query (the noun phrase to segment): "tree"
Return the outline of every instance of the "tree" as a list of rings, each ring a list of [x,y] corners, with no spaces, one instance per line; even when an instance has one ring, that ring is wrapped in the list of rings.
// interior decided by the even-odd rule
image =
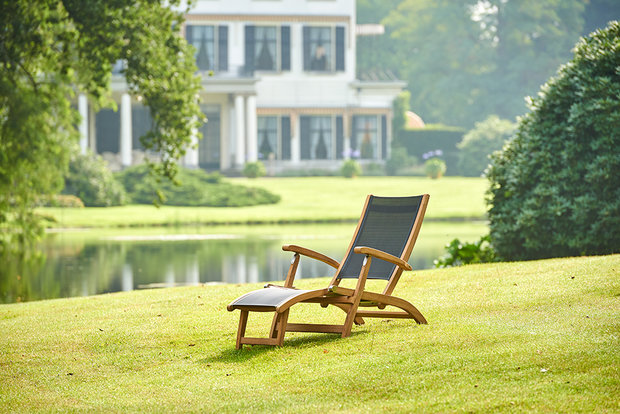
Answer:
[[[515,260],[589,254],[606,254],[620,251],[620,136],[620,23],[612,22],[606,29],[597,31],[577,44],[573,58],[541,88],[539,95],[530,101],[530,112],[520,119],[515,136],[501,153],[494,155],[489,173],[490,187],[488,196],[490,231],[493,245],[502,259]]]
[[[182,156],[203,117],[196,99],[200,86],[191,49],[176,29],[182,20],[183,12],[171,9],[180,6],[182,0],[42,0],[33,4],[25,0],[0,0],[0,130],[0,227],[2,234],[0,245],[14,239],[23,244],[41,231],[41,227],[33,208],[40,194],[51,194],[61,190],[71,148],[78,140],[77,124],[80,118],[71,104],[78,91],[86,93],[97,106],[114,106],[109,90],[112,65],[120,59],[126,62],[124,73],[131,92],[140,95],[143,103],[149,107],[153,120],[153,129],[141,139],[144,147],[160,154],[161,162],[152,169],[172,179],[176,170],[175,160]]]
[[[398,75],[407,80],[412,99],[411,108],[428,122],[468,127],[494,113],[505,119],[512,119],[526,111],[525,97],[534,93],[545,80],[555,72],[560,64],[569,58],[572,45],[578,40],[583,24],[584,1],[580,0],[467,0],[457,2],[449,0],[404,0],[383,21],[397,48]]]
[[[474,128],[464,135],[462,141],[456,146],[460,149],[458,165],[459,173],[465,176],[481,176],[489,163],[489,156],[494,152],[502,149],[507,140],[512,136],[516,126],[513,122],[501,119],[496,115],[492,115],[481,122],[477,122]]]

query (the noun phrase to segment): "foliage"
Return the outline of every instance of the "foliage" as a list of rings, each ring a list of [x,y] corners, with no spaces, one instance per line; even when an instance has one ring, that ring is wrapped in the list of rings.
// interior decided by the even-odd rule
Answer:
[[[180,0],[164,1],[141,0],[115,1],[85,0],[46,0],[33,5],[25,0],[0,0],[0,138],[0,223],[4,241],[22,245],[41,233],[41,225],[33,210],[39,197],[61,191],[71,148],[79,138],[75,125],[79,123],[77,111],[70,105],[77,91],[87,94],[95,106],[115,106],[110,98],[109,85],[113,64],[119,60],[126,62],[124,71],[131,93],[142,96],[142,102],[149,107],[153,120],[153,130],[142,139],[143,146],[161,155],[161,164],[153,168],[167,177],[174,177],[176,159],[181,155],[203,117],[196,99],[201,82],[195,74],[193,52],[176,30],[183,17]]]
[[[406,112],[409,111],[409,103],[411,99],[411,95],[409,91],[403,91],[395,98],[392,105],[393,109],[392,128],[392,134],[394,137],[398,137],[401,131],[405,129],[407,121]]]
[[[41,204],[42,206],[49,207],[74,208],[81,208],[85,207],[83,202],[80,198],[73,195],[57,194],[45,198]]]
[[[85,206],[92,207],[101,207],[116,206],[125,204],[126,195],[122,186],[115,178],[108,168],[106,163],[101,156],[92,153],[82,154],[75,150],[69,164],[69,170],[65,178],[65,186],[61,193],[68,195],[73,195],[81,199]]]
[[[415,156],[424,159],[423,154],[440,152],[442,158],[446,161],[447,175],[457,175],[457,167],[459,158],[457,144],[462,140],[465,130],[461,128],[441,125],[434,125],[430,124],[423,128],[402,130],[399,135],[395,138],[395,146],[400,146],[405,147],[409,155]]]
[[[263,189],[236,185],[223,180],[219,173],[208,174],[201,169],[193,170],[180,167],[177,174],[179,180],[177,184],[167,181],[157,183],[157,178],[153,176],[145,165],[129,168],[117,174],[118,179],[122,182],[133,203],[144,204],[153,203],[158,197],[157,190],[161,191],[163,203],[176,206],[200,206],[223,207],[235,207],[277,203],[281,197]]]
[[[407,150],[402,147],[394,147],[391,152],[390,157],[385,163],[385,170],[388,175],[397,175],[401,171],[408,167],[412,166],[416,162],[415,157],[409,156]]]
[[[620,23],[614,21],[604,30],[600,30],[577,44],[573,59],[561,68],[556,77],[552,78],[542,87],[538,97],[531,100],[529,113],[520,119],[515,138],[499,153],[492,157],[492,165],[488,173],[490,184],[488,195],[490,230],[494,246],[502,258],[512,260],[588,254],[602,254],[620,251],[620,139]]]
[[[264,164],[260,161],[253,162],[247,162],[244,166],[243,171],[243,175],[248,178],[256,178],[261,177],[266,175],[266,170]]]
[[[362,174],[360,175],[369,176],[384,176],[385,174],[385,169],[383,165],[379,163],[373,162],[369,162],[371,163],[366,163],[362,165]]]
[[[457,238],[453,240],[445,246],[446,253],[442,256],[434,261],[435,267],[442,268],[465,265],[468,264],[485,263],[497,261],[496,254],[491,244],[490,235],[482,236],[478,241],[472,243],[466,242],[462,242]]]
[[[446,170],[446,165],[444,161],[439,158],[434,157],[429,159],[425,162],[424,168],[425,173],[429,178],[437,179],[442,177]]]
[[[362,169],[358,162],[352,159],[349,159],[344,161],[340,169],[340,174],[344,177],[349,178],[353,178],[362,175]]]
[[[494,151],[501,150],[504,145],[514,132],[516,125],[508,120],[503,120],[494,114],[481,122],[477,122],[474,128],[464,135],[462,141],[456,146],[460,150],[459,155],[458,168],[460,175],[467,176],[481,176],[489,163],[489,157]]]
[[[475,121],[484,120],[489,114],[496,114],[505,119],[512,119],[526,111],[523,97],[533,94],[538,88],[569,56],[571,47],[578,39],[583,25],[585,4],[584,0],[542,0],[534,2],[511,0],[462,0],[403,0],[382,21],[393,43],[383,48],[393,53],[382,58],[383,66],[393,70],[401,78],[407,81],[412,99],[411,106],[426,122],[439,122],[471,128]],[[364,43],[358,53],[374,53]]]

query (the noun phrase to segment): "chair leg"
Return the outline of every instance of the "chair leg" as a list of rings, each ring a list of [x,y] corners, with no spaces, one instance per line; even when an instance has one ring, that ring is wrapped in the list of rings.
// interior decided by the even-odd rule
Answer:
[[[238,329],[237,336],[236,345],[236,349],[241,349],[243,345],[241,343],[241,339],[244,337],[247,325],[248,315],[249,312],[246,310],[241,310],[241,312]]]
[[[270,338],[276,338],[277,336],[278,330],[278,326],[282,315],[276,312],[274,315],[270,331]]]
[[[287,309],[286,311],[281,314],[280,315],[278,319],[279,319],[277,326],[277,346],[282,346],[283,344],[284,337],[286,332],[286,328],[289,314],[289,310]]]

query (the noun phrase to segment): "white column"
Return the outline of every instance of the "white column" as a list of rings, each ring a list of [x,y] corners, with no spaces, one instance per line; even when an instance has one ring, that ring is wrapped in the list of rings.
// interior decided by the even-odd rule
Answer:
[[[246,98],[246,127],[247,161],[252,162],[257,161],[258,157],[257,127],[256,102],[256,95],[251,95]]]
[[[231,151],[229,142],[230,138],[230,133],[229,129],[230,125],[228,104],[223,104],[220,108],[220,141],[220,170],[228,170],[230,167],[230,151]]]
[[[291,160],[293,164],[300,164],[300,127],[299,116],[296,114],[291,114],[292,133],[291,138]]]
[[[131,96],[124,92],[121,98],[120,131],[120,141],[121,163],[123,167],[131,166],[132,162],[132,134],[131,103]]]
[[[235,123],[236,145],[235,162],[236,166],[241,167],[245,164],[246,159],[245,140],[245,136],[244,97],[241,95],[237,95],[235,98]]]
[[[78,109],[80,116],[79,130],[80,136],[80,149],[82,154],[85,154],[88,147],[88,112],[88,102],[87,98],[85,94],[78,94]]]
[[[192,134],[191,141],[186,151],[184,159],[186,167],[191,168],[198,168],[199,162],[199,155],[198,148],[199,142],[197,134],[197,130],[193,129]]]

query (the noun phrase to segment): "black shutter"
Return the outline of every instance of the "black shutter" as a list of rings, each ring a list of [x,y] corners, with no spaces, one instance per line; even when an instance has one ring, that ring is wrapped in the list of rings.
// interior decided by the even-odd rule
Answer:
[[[309,71],[310,69],[311,52],[310,47],[310,27],[304,26],[303,29],[303,57],[304,55],[303,63],[303,67],[304,71]]]
[[[218,26],[218,71],[228,71],[228,26]]]
[[[353,116],[352,119],[352,124],[350,142],[350,147],[351,151],[359,149],[357,147],[357,134],[358,136],[357,124],[356,119],[357,121],[357,116]]]
[[[343,116],[337,116],[336,119],[336,159],[343,159],[344,146],[343,125]]]
[[[281,119],[281,158],[284,160],[291,160],[291,143],[290,116],[282,116]]]
[[[300,116],[300,145],[301,159],[311,159],[310,136],[310,117],[304,116]]]
[[[340,26],[336,28],[336,71],[345,71],[345,28]]]
[[[193,26],[190,25],[186,25],[185,30],[185,37],[187,41],[187,42],[191,44],[193,32]]]
[[[255,38],[255,27],[252,25],[246,25],[245,28],[245,67],[247,74],[251,74],[254,72]]]
[[[387,118],[384,114],[381,117],[381,136],[380,134],[381,143],[382,159],[387,159]]]
[[[291,63],[290,60],[290,26],[281,26],[281,70],[284,71],[289,71]]]

